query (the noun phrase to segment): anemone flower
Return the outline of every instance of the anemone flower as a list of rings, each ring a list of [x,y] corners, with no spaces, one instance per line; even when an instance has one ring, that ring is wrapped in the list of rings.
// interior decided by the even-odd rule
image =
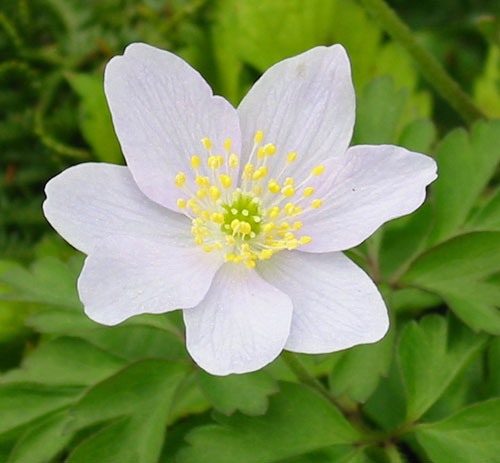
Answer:
[[[426,186],[436,178],[436,164],[430,157],[391,145],[349,147],[355,116],[355,97],[348,58],[343,46],[318,47],[278,63],[267,70],[235,109],[226,99],[215,95],[201,75],[177,55],[137,42],[109,62],[105,72],[105,91],[127,166],[88,162],[69,168],[47,183],[44,211],[49,222],[74,247],[88,255],[77,285],[87,315],[97,322],[113,326],[134,315],[183,309],[188,351],[199,366],[215,375],[249,372],[265,366],[285,350],[306,353],[327,353],[382,339],[389,326],[384,302],[371,278],[341,252],[358,245],[386,221],[412,212],[424,202]]]

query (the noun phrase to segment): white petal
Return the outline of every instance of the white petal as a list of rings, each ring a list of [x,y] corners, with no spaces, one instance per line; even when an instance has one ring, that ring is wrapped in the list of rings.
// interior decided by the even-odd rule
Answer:
[[[271,178],[285,165],[286,154],[290,152],[298,152],[298,158],[287,170],[288,176],[297,176],[296,180],[306,177],[312,167],[330,158],[344,154],[349,144],[352,134],[355,115],[355,96],[351,76],[350,63],[345,50],[340,44],[329,47],[317,47],[299,55],[280,62],[269,68],[255,84],[238,107],[242,131],[243,157],[251,151],[255,132],[261,129],[264,133],[264,143],[274,143],[277,148],[276,154],[267,160]]]
[[[78,282],[78,291],[87,315],[96,322],[108,325],[115,325],[132,316],[143,313],[161,313],[181,308],[188,308],[197,305],[207,292],[215,273],[222,262],[218,256],[205,253],[196,247],[177,247],[161,237],[149,237],[145,238],[118,236],[102,241],[86,260]]]
[[[426,186],[436,179],[437,164],[432,158],[400,147],[389,145],[372,146],[360,145],[349,149],[345,156],[329,162],[322,177],[318,177],[316,182],[317,190],[312,199],[318,197],[323,200],[323,206],[301,216],[304,226],[301,230],[302,234],[313,237],[312,243],[300,247],[300,250],[312,252],[325,252],[345,250],[358,245],[377,230],[381,225],[389,220],[411,213],[424,202],[426,194]]]
[[[180,58],[173,54],[142,43],[136,43],[128,46],[123,55],[114,57],[107,65],[105,73],[105,90],[112,115],[115,129],[128,165],[139,187],[148,197],[161,204],[176,210],[176,201],[180,194],[174,183],[174,177],[180,171],[187,173],[191,172],[190,157],[198,153],[205,161],[208,155],[200,141],[205,137],[212,139],[214,154],[223,154],[223,143],[226,138],[233,138],[233,150],[239,151],[240,135],[238,116],[235,109],[222,97],[214,96],[211,89],[201,75]]]
[[[189,220],[180,214],[172,212],[148,199],[137,187],[127,167],[101,163],[86,163],[71,167],[49,181],[45,189],[47,198],[43,205],[45,216],[58,233],[72,245],[88,255],[99,241],[113,235],[129,235],[133,236],[160,235],[169,240],[171,244],[192,245]]]
[[[292,351],[306,353],[326,353],[345,349],[359,344],[372,343],[381,339],[387,331],[389,324],[386,307],[375,285],[363,271],[341,253],[310,254],[293,251],[278,252],[270,261],[261,261],[257,271],[269,282],[288,295],[292,300],[294,309],[291,330],[285,348]]]
[[[260,278],[255,271],[248,269],[240,264],[226,264],[220,268],[206,297],[197,307],[183,312],[186,329],[187,350],[199,366],[214,375],[223,375],[253,371],[261,368],[276,358],[282,350],[288,336],[292,311],[291,301],[286,295]]]

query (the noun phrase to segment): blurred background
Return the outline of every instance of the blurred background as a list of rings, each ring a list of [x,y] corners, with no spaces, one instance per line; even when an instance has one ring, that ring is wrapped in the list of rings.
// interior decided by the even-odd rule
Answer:
[[[32,274],[18,276],[18,295],[0,299],[0,369],[15,366],[35,335],[24,324],[25,318],[36,309],[42,292],[54,284],[54,269],[45,274],[43,269],[37,273],[36,262],[47,256],[56,256],[63,261],[78,257],[48,226],[41,211],[44,184],[53,176],[68,166],[85,161],[124,162],[111,123],[102,88],[104,65],[113,55],[120,54],[129,42],[142,41],[178,53],[202,73],[216,91],[236,105],[254,81],[270,64],[319,44],[343,43],[351,55],[358,100],[358,126],[354,141],[378,143],[397,141],[404,127],[422,118],[432,119],[431,142],[463,122],[420,76],[411,59],[399,45],[388,39],[379,26],[355,0],[282,0],[276,1],[223,0],[0,0],[0,272],[36,263]],[[500,37],[499,32],[500,2],[496,0],[390,0],[390,4],[411,27],[420,43],[438,59],[489,116],[500,116]],[[364,121],[380,101],[385,101],[379,113],[394,121],[394,131],[370,130],[369,140],[363,131]],[[11,291],[12,285],[0,286],[0,295]]]

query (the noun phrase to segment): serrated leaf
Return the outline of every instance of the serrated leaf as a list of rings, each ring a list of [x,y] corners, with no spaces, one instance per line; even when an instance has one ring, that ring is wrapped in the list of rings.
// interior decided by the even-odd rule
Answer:
[[[225,414],[229,415],[238,410],[247,415],[260,415],[264,414],[268,406],[268,397],[272,394],[278,392],[278,386],[275,380],[267,373],[263,371],[259,371],[245,374],[222,376],[214,376],[200,370],[198,373],[198,380],[202,391],[216,409]]]
[[[500,271],[500,232],[473,232],[447,241],[428,251],[415,261],[400,281],[405,284],[418,287],[439,294],[450,306],[459,317],[475,330],[480,329],[495,334],[500,334],[499,285],[485,281],[490,276]]]
[[[86,463],[100,460],[109,463],[154,463],[158,460],[163,442],[165,429],[174,397],[179,385],[189,370],[188,364],[177,364],[159,360],[144,360],[129,366],[91,388],[70,410],[71,419],[70,430],[81,429],[97,423],[108,421],[106,425],[75,448],[68,459],[68,463]]]
[[[439,176],[433,186],[435,208],[436,206],[436,224],[430,239],[431,244],[440,242],[456,233],[465,222],[478,197],[490,180],[500,159],[500,121],[483,122],[476,123],[472,129],[470,135],[463,129],[455,130],[445,137],[438,150],[436,156],[439,168]]]
[[[448,320],[438,315],[430,315],[425,317],[418,323],[412,321],[405,328],[401,337],[399,348],[399,358],[407,393],[407,399],[406,422],[413,422],[419,418],[436,402],[446,389],[457,377],[471,360],[484,346],[487,340],[486,336],[474,334],[462,324],[450,318]]]
[[[238,413],[229,417],[217,415],[218,425],[203,426],[192,431],[187,438],[190,446],[182,450],[178,456],[179,463],[234,463],[264,463],[277,462],[282,459],[305,453],[331,445],[357,441],[361,437],[344,417],[323,398],[308,388],[296,384],[281,382],[280,392],[270,397],[269,409],[265,416],[249,417]]]
[[[79,118],[80,126],[83,135],[100,161],[112,163],[122,163],[123,159],[120,147],[114,131],[110,113],[107,104],[104,92],[104,86],[102,74],[96,75],[71,73],[67,75],[68,80],[71,86],[80,97],[81,103]]]
[[[352,399],[358,402],[362,402],[366,401],[376,388],[379,382],[381,375],[387,375],[392,360],[395,326],[391,329],[384,339],[374,344],[363,345],[352,348],[342,353],[339,360],[335,364],[329,375],[329,385],[334,394],[338,396],[346,394]]]
[[[474,216],[467,224],[467,228],[470,228],[474,230],[489,231],[500,231],[500,188],[497,188],[496,193],[491,198]]]
[[[65,428],[67,421],[67,409],[49,417],[36,426],[32,427],[26,431],[13,448],[9,456],[7,463],[49,463],[58,454],[63,450],[73,437],[73,434],[66,432]]]
[[[34,383],[10,383],[8,384],[0,385],[0,417],[0,434],[13,429],[17,427],[31,422],[59,409],[63,408],[73,402],[77,396],[81,393],[82,389],[77,387],[59,387],[47,386]]]
[[[500,452],[500,399],[495,399],[473,405],[440,422],[419,426],[416,431],[417,439],[434,463],[468,463],[472,462],[491,463],[498,463]]]
[[[1,378],[0,382],[35,382],[49,385],[90,385],[105,378],[124,366],[124,360],[100,349],[78,338],[63,337],[46,343],[40,346],[24,359],[21,368],[9,371]]]
[[[77,295],[76,286],[77,273],[67,264],[55,258],[47,257],[38,260],[34,262],[29,270],[24,269],[22,266],[18,265],[0,274],[0,283],[8,286],[11,290],[7,293],[3,293],[0,297],[4,299],[18,300],[42,304],[47,304],[71,308],[81,309],[81,304]]]
[[[396,132],[408,100],[408,91],[405,89],[397,89],[392,79],[387,76],[383,76],[374,79],[364,87],[362,93],[358,95],[356,121],[352,144],[376,144],[391,143],[395,142]]]

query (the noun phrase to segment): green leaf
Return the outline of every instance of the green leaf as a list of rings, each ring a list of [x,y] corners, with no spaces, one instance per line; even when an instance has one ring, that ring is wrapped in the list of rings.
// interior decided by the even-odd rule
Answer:
[[[278,463],[370,463],[370,462],[364,453],[362,449],[346,445],[336,445],[302,455],[282,460]]]
[[[474,216],[467,225],[467,228],[472,228],[473,230],[490,231],[500,231],[500,188],[497,188],[496,193],[491,198]]]
[[[24,359],[21,368],[7,372],[2,378],[1,382],[34,382],[55,385],[90,385],[105,378],[124,366],[124,360],[108,353],[80,339],[64,337],[43,344]]]
[[[4,433],[17,427],[28,423],[66,406],[70,404],[80,393],[82,389],[73,387],[57,387],[26,383],[11,383],[0,385],[0,409],[2,412],[0,415],[0,433]]]
[[[220,414],[215,416],[219,424],[199,427],[191,432],[187,438],[190,446],[182,450],[178,456],[179,463],[227,463],[264,463],[275,462],[335,444],[350,443],[360,439],[360,435],[335,408],[315,392],[305,387],[296,384],[282,382],[280,386],[280,393],[271,396],[268,412],[264,416],[250,417],[238,413],[229,417]]]
[[[261,415],[266,412],[268,405],[268,396],[277,392],[278,387],[274,379],[267,373],[263,371],[259,371],[245,374],[236,374],[225,376],[214,376],[200,370],[198,373],[198,380],[202,391],[216,409],[225,414],[229,415],[238,410],[248,415]]]
[[[434,463],[468,463],[472,462],[491,463],[498,463],[500,452],[500,399],[495,399],[473,405],[460,411],[456,414],[440,422],[426,425],[418,426],[416,433],[417,439]]]
[[[404,89],[397,90],[393,80],[387,76],[383,76],[374,79],[363,88],[363,92],[358,96],[356,122],[352,144],[376,144],[391,143],[395,142],[397,128],[401,121],[405,106],[408,100],[408,91]]]
[[[164,437],[165,428],[177,389],[189,369],[188,365],[170,363],[160,360],[143,360],[127,367],[116,374],[92,387],[71,409],[70,413],[73,419],[70,423],[70,430],[81,429],[105,421],[110,422],[76,447],[68,459],[68,463],[87,463],[91,461],[106,461],[106,463],[156,463],[159,457]]]
[[[429,153],[430,149],[436,138],[436,128],[432,121],[428,119],[417,119],[408,124],[403,130],[398,141],[398,145],[402,146],[410,150],[423,153]]]
[[[488,351],[487,360],[487,370],[488,374],[487,379],[487,391],[489,394],[489,396],[496,397],[500,397],[500,338],[496,338],[491,341]]]
[[[500,334],[500,313],[498,309],[500,301],[499,293],[500,287],[499,283],[491,283],[487,281],[488,277],[500,271],[500,232],[473,232],[450,240],[430,250],[415,261],[408,271],[401,279],[402,283],[418,287],[439,294],[450,306],[459,317],[475,330],[483,330],[493,334]]]
[[[399,358],[407,393],[407,399],[406,422],[413,422],[422,416],[439,398],[464,369],[473,358],[486,344],[487,336],[475,335],[462,324],[452,318],[446,319],[437,315],[430,315],[425,317],[418,323],[412,321],[405,328],[401,337],[399,348]]]
[[[456,233],[465,222],[478,197],[490,180],[500,159],[500,151],[498,147],[500,143],[500,121],[479,122],[472,129],[470,136],[464,129],[459,129],[452,132],[444,139],[436,154],[439,170],[439,177],[433,185],[434,199],[437,214],[435,227],[430,239],[431,244],[440,242]]]
[[[474,84],[474,98],[476,102],[485,112],[489,117],[496,118],[500,117],[500,93],[498,85],[500,78],[500,48],[492,44],[489,49],[483,73],[479,76]],[[498,32],[496,31],[492,34],[497,38]]]
[[[380,379],[380,375],[387,375],[392,360],[394,337],[395,330],[393,326],[384,339],[374,344],[362,345],[349,349],[344,352],[340,353],[340,358],[335,364],[329,375],[329,385],[334,394],[338,396],[346,394],[352,399],[358,402],[364,402],[375,391]]]
[[[8,459],[7,463],[45,463],[49,462],[67,446],[73,437],[73,433],[66,432],[67,417],[67,409],[49,417],[37,425],[28,429],[14,447]]]
[[[22,266],[18,265],[0,274],[0,284],[4,284],[11,288],[10,292],[1,294],[1,299],[19,300],[36,303],[81,309],[81,304],[78,297],[76,287],[76,281],[78,274],[70,265],[55,258],[47,257],[38,260],[34,262],[29,270],[24,269]]]
[[[67,75],[67,79],[74,90],[79,96],[81,100],[79,119],[81,131],[86,140],[93,150],[96,156],[100,161],[112,163],[123,163],[123,159],[120,147],[114,131],[110,113],[107,104],[104,92],[104,86],[102,74],[95,75],[71,73]]]

